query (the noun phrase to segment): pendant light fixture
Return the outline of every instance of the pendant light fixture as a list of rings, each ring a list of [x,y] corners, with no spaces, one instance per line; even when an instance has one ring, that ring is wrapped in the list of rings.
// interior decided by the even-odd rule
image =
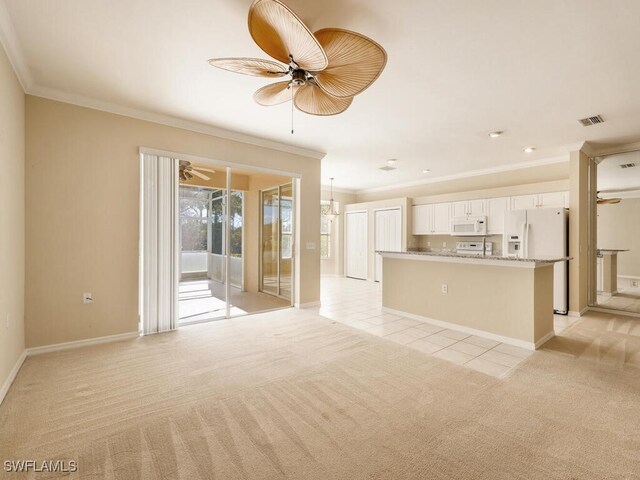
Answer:
[[[339,216],[339,212],[337,211],[333,197],[333,192],[332,188],[334,177],[331,177],[330,180],[331,184],[330,191],[330,200],[329,204],[324,206],[323,210],[323,214],[327,217],[330,222],[332,222]]]

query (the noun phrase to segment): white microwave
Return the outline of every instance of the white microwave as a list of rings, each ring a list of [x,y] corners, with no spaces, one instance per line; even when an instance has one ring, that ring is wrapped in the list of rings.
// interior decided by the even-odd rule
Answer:
[[[485,216],[471,216],[467,217],[456,217],[452,218],[451,223],[450,234],[453,236],[480,236],[487,235],[487,220]]]

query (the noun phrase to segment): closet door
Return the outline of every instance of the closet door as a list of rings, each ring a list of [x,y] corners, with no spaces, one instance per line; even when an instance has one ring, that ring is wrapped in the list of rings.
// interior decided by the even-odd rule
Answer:
[[[374,251],[401,251],[402,223],[401,208],[376,211],[374,217],[375,227]],[[383,263],[381,254],[375,253],[375,265],[374,280],[379,283],[382,279],[382,267]]]
[[[368,266],[367,251],[368,247],[367,243],[367,212],[346,212],[346,230],[345,234],[346,252],[346,276],[358,279],[366,279]]]

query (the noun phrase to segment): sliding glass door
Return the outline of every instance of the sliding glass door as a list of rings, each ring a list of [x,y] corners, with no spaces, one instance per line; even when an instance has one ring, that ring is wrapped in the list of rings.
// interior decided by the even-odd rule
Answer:
[[[262,292],[279,297],[291,302],[292,296],[293,275],[294,227],[294,195],[292,182],[261,191],[261,278],[260,287]]]

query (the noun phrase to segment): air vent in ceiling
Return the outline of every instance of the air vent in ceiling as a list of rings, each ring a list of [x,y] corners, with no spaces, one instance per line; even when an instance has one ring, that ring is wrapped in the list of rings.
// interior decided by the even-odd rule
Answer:
[[[625,164],[620,164],[619,166],[624,169],[631,168],[635,167],[637,165],[634,163],[629,163]]]
[[[381,167],[380,166],[380,170],[389,171],[395,170],[396,168],[397,167],[387,166],[389,165]]]
[[[584,127],[598,124],[605,122],[601,115],[598,115],[594,116],[588,117],[581,119],[578,120]]]

